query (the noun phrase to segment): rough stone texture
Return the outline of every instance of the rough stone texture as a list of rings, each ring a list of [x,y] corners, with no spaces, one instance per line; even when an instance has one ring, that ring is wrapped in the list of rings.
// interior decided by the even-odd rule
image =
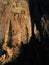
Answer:
[[[44,40],[48,37],[49,39],[49,19],[44,13],[43,16],[41,18],[41,25],[42,29],[43,39]],[[40,32],[41,31],[37,30],[36,24],[34,24],[34,32],[36,39],[38,39],[39,42],[41,40],[40,36]]]
[[[1,43],[2,41],[1,46],[2,44],[2,49],[1,53],[4,49],[6,52],[6,54],[1,55],[0,60],[1,63],[2,61],[2,65],[3,65],[8,62],[11,61],[12,61],[12,59],[16,56],[17,57],[20,52],[21,44],[22,41],[24,45],[25,44],[28,42],[29,42],[31,35],[32,35],[31,22],[29,10],[28,4],[26,0],[0,0],[0,38],[2,39]],[[2,38],[1,36],[2,34]]]

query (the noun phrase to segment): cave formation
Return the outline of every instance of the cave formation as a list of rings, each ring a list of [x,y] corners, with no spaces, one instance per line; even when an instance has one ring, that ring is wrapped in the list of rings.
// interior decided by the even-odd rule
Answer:
[[[44,0],[43,1],[41,0],[30,0],[28,3],[28,0],[22,0],[24,1],[20,0],[0,0],[0,64],[3,65],[14,60],[14,58],[17,58],[21,52],[21,47],[22,43],[21,45],[22,42],[24,46],[28,44],[29,44],[29,42],[31,38],[31,42],[30,42],[32,46],[33,47],[35,44],[36,42],[38,44],[39,42],[39,46],[42,41],[42,44],[41,45],[48,43],[49,39],[49,18],[48,14],[49,14],[48,6],[47,2],[48,4],[48,0],[44,2]],[[31,48],[30,45],[27,47],[30,48]],[[46,6],[45,4],[46,2]],[[34,49],[30,49],[32,50]],[[42,3],[44,4],[41,4]],[[37,42],[38,40],[38,43]]]
[[[32,35],[31,21],[30,15],[29,8],[27,1],[23,0],[24,1],[20,0],[1,0],[0,3],[0,41],[1,39],[0,43],[0,47],[1,45],[0,50],[1,50],[0,53],[0,63],[2,63],[2,65],[5,65],[3,64],[7,63],[11,61],[16,57],[18,57],[19,53],[20,55],[21,49],[20,51],[21,47],[21,43],[23,42],[23,44],[27,44],[29,41]]]

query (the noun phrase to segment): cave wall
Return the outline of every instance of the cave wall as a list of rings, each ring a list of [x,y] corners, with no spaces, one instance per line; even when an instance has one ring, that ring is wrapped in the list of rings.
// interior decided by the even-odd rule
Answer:
[[[31,16],[32,28],[33,30],[32,31],[33,34],[32,34],[32,37],[29,43],[27,45],[22,45],[21,54],[19,55],[19,57],[18,57],[18,61],[15,60],[14,62],[8,63],[8,65],[10,64],[13,64],[14,65],[14,64],[16,65],[17,64],[17,65],[42,65],[42,64],[49,65],[49,37],[48,36],[49,34],[48,35],[46,31],[48,31],[48,29],[45,31],[45,28],[43,29],[44,25],[43,25],[43,28],[41,24],[41,17],[44,17],[42,18],[42,24],[43,22],[46,22],[46,24],[48,24],[49,21],[49,17],[48,14],[49,14],[49,11],[48,11],[49,10],[49,6],[48,5],[49,4],[49,1],[48,0],[31,0],[29,1],[30,15]],[[34,23],[36,24],[37,28],[39,30],[41,36],[42,35],[42,37],[41,37],[43,40],[42,40],[42,42],[39,42],[39,40],[35,37],[35,34],[34,34]],[[43,31],[44,31],[45,35],[43,35]],[[45,38],[44,40],[43,38]],[[40,4],[40,7],[39,7]],[[47,22],[48,19],[48,22]],[[49,25],[46,25],[49,26]],[[33,5],[33,4],[35,4]],[[47,4],[45,5],[45,4]],[[35,11],[35,10],[37,10]],[[44,37],[42,38],[42,37]],[[40,1],[40,2],[39,2]],[[42,4],[43,3],[43,4]],[[45,7],[46,7],[46,8]],[[48,9],[48,10],[47,10]],[[42,29],[41,28],[42,28]],[[41,33],[42,33],[42,34]]]

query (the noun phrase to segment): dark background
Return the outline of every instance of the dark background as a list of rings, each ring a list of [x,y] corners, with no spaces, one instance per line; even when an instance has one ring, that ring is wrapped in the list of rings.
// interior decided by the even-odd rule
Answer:
[[[10,62],[10,63],[4,65],[10,65],[8,64],[15,65],[49,65],[49,38],[47,34],[44,41],[43,38],[44,38],[42,32],[40,19],[43,15],[44,13],[49,19],[49,0],[30,0],[29,3],[30,14],[31,18],[32,28],[32,36],[30,41],[27,45],[23,45],[22,43],[21,53],[17,59],[17,61],[15,60],[14,62]],[[33,29],[34,27],[34,23],[37,25],[37,28],[40,32],[41,42],[38,41],[35,37]],[[35,21],[36,22],[34,22],[34,21]]]

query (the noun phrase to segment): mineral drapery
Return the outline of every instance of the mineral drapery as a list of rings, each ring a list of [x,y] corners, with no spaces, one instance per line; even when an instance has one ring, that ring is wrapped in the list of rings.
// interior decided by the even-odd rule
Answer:
[[[21,52],[20,47],[21,49],[21,42],[23,42],[23,44],[27,44],[29,41],[32,35],[31,21],[29,9],[28,2],[25,0],[0,0],[0,51],[1,49],[0,54],[0,63],[2,63],[2,65],[4,65],[4,64],[9,62],[13,60],[11,59],[15,59],[13,58],[18,57],[19,53]],[[5,52],[4,54],[2,53]]]

